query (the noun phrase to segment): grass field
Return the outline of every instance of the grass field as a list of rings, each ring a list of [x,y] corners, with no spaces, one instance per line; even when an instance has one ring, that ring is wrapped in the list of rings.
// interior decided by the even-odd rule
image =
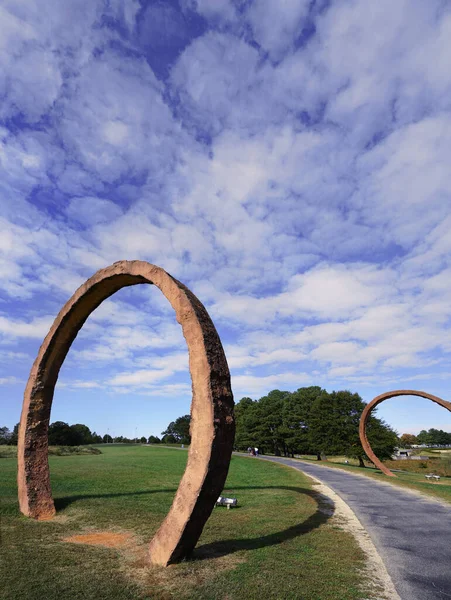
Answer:
[[[388,461],[384,461],[384,464],[391,470],[399,470],[419,474],[423,476],[429,473],[438,475],[442,477],[451,478],[451,458],[441,458],[439,454],[435,456],[431,456],[426,460],[406,460],[398,461],[394,460]]]
[[[451,448],[418,448],[413,450],[413,454],[420,455],[424,455],[432,457],[451,457]]]
[[[91,446],[49,446],[49,455],[54,456],[88,455],[97,454],[101,454],[102,452],[99,448]],[[17,446],[13,445],[0,445],[0,458],[17,458]]]
[[[2,552],[0,598],[4,600],[107,600],[145,599],[160,600],[181,599],[228,600],[267,599],[350,600],[372,597],[362,584],[360,571],[364,565],[364,558],[353,537],[344,531],[324,507],[309,479],[295,470],[255,459],[233,457],[225,494],[239,498],[239,507],[235,509],[216,508],[206,526],[191,560],[166,568],[150,567],[147,562],[147,545],[167,512],[184,469],[187,455],[184,451],[142,446],[102,446],[102,455],[50,457],[52,483],[58,514],[53,521],[37,522],[19,515],[16,497],[16,462],[13,458],[0,460],[1,534]],[[102,533],[102,543],[118,543],[117,547],[69,543],[67,537]]]
[[[302,460],[307,460],[319,465],[342,469],[402,487],[406,487],[451,503],[451,477],[442,477],[440,481],[434,482],[429,481],[425,478],[425,474],[434,473],[440,474],[449,472],[449,458],[432,460],[425,462],[425,468],[418,465],[423,461],[383,461],[391,470],[395,470],[396,478],[388,477],[368,463],[365,469],[358,466],[358,462],[348,458],[349,464],[344,464],[345,456],[327,457],[326,461],[317,461],[313,456],[301,456]]]

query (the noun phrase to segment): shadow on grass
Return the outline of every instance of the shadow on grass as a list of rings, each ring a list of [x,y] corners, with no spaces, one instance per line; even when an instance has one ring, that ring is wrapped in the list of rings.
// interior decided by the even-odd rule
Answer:
[[[192,554],[191,559],[196,560],[201,560],[221,557],[243,550],[253,550],[269,546],[277,545],[302,535],[306,534],[322,525],[333,515],[335,508],[332,501],[319,493],[303,487],[281,486],[245,486],[232,488],[234,492],[249,490],[285,490],[301,494],[313,498],[317,504],[317,508],[314,514],[304,521],[281,531],[255,538],[242,538],[219,541],[203,545],[195,549]],[[77,495],[55,499],[55,507],[58,512],[77,500],[105,498],[116,498],[130,496],[148,495],[158,493],[175,493],[176,489],[160,489],[158,490],[146,490],[133,492],[105,494]]]
[[[63,510],[73,503],[82,500],[110,498],[119,498],[133,496],[149,495],[159,493],[174,493],[178,490],[174,488],[171,489],[163,489],[145,490],[129,492],[125,492],[101,494],[83,494],[57,498],[54,498],[54,504],[57,512]]]
[[[254,550],[269,546],[277,545],[297,537],[308,533],[324,524],[333,514],[335,510],[335,506],[330,499],[319,493],[306,488],[287,486],[247,486],[245,487],[234,487],[233,491],[246,490],[286,490],[309,496],[314,499],[317,504],[317,511],[306,520],[284,530],[256,538],[242,538],[226,540],[214,542],[197,547],[193,552],[192,559],[201,560],[222,557],[239,551],[248,550]]]

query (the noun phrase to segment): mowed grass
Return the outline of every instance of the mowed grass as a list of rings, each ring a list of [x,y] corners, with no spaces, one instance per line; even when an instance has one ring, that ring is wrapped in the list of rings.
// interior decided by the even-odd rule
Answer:
[[[101,454],[101,450],[99,448],[92,446],[49,446],[48,451],[49,455],[61,456],[95,454]],[[0,458],[17,458],[17,446],[13,445],[0,445]]]
[[[256,459],[233,457],[224,494],[238,498],[239,507],[235,509],[215,508],[191,559],[167,568],[149,566],[147,559],[148,543],[167,513],[185,467],[186,451],[142,446],[102,446],[102,455],[50,457],[52,483],[58,514],[52,521],[37,522],[20,515],[16,497],[16,462],[13,458],[0,460],[1,533],[0,598],[9,600],[148,599],[156,600],[185,599],[225,600],[268,599],[350,600],[371,597],[361,572],[364,565],[364,558],[352,535],[343,530],[315,491],[310,480],[296,470]],[[66,542],[67,537],[96,532],[129,534],[123,547],[111,548]]]
[[[373,468],[368,462],[365,469],[358,466],[358,462],[348,458],[350,464],[344,464],[345,457],[329,457],[324,461],[317,461],[313,456],[302,456],[301,460],[312,462],[320,466],[325,466],[335,468],[339,468],[356,474],[365,476],[394,485],[411,489],[447,502],[451,502],[451,477],[443,477],[438,481],[430,481],[425,478],[425,474],[442,472],[442,467],[437,467],[444,461],[436,460],[432,460],[425,463],[427,467],[421,468],[417,463],[422,461],[410,461],[406,460],[398,461],[383,461],[395,474],[396,478],[387,476],[377,469]]]

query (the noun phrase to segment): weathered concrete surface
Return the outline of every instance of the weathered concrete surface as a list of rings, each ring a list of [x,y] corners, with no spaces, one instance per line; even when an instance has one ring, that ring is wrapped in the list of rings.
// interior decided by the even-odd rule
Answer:
[[[304,461],[264,456],[265,459],[295,467],[304,473],[315,477],[333,489],[348,504],[367,531],[383,560],[398,593],[402,600],[445,600],[451,597],[451,571],[449,567],[451,560],[451,506],[396,486],[385,480],[380,482],[363,475],[355,475],[338,468],[331,468]]]
[[[20,508],[23,514],[40,520],[51,519],[55,513],[51,491],[48,461],[48,428],[54,391],[60,368],[78,332],[91,313],[104,300],[123,287],[144,283],[156,285],[172,305],[188,346],[193,395],[191,410],[191,431],[192,441],[189,452],[187,466],[169,513],[150,544],[150,561],[155,564],[164,565],[184,559],[193,549],[224,485],[227,475],[235,433],[234,406],[227,361],[217,332],[205,308],[192,292],[162,269],[144,261],[121,261],[99,271],[82,285],[60,311],[42,345],[31,370],[25,392],[19,432],[18,455],[18,483]]]
[[[395,477],[397,476],[379,460],[374,453],[369,443],[366,433],[366,428],[367,422],[372,411],[376,406],[387,399],[399,396],[410,395],[422,397],[430,400],[442,406],[451,412],[451,403],[423,391],[411,390],[397,390],[393,391],[387,392],[376,397],[367,405],[362,413],[359,425],[359,433],[361,442],[364,450],[368,457],[373,463],[378,468],[386,475],[391,477]]]

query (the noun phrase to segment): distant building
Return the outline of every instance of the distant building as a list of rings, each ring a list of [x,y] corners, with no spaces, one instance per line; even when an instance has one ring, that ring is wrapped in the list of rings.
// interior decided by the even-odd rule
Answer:
[[[412,449],[404,449],[398,448],[400,449],[395,449],[395,453],[392,457],[393,460],[407,460],[405,459],[414,460],[428,460],[429,456],[422,456],[413,454],[414,450]]]

